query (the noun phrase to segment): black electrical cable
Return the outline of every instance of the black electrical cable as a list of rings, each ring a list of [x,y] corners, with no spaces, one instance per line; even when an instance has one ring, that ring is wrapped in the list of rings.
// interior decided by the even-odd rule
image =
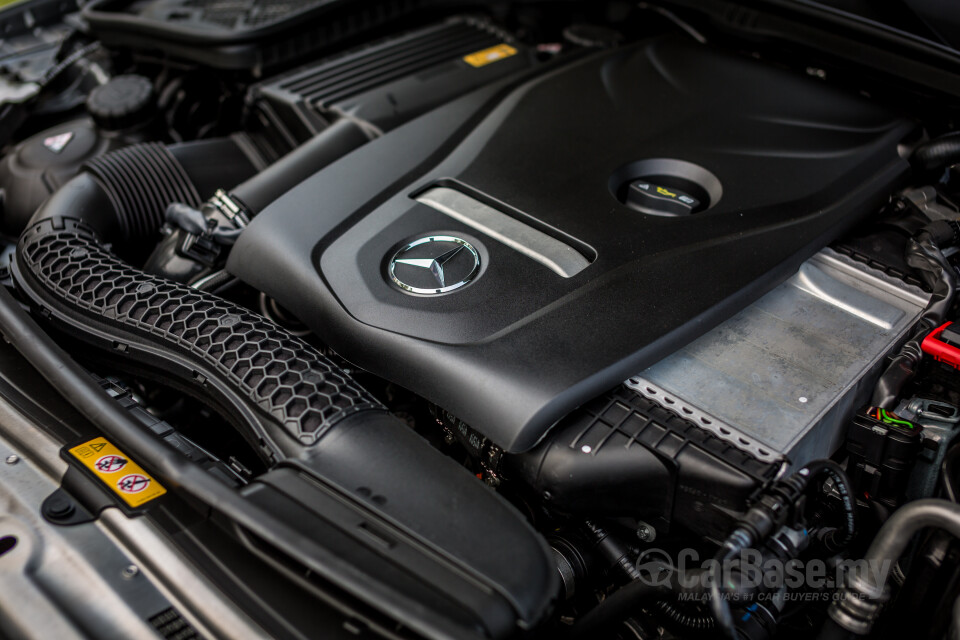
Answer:
[[[100,42],[94,42],[76,50],[47,70],[38,82],[41,88],[47,87],[62,73],[81,60],[103,48]]]
[[[813,486],[815,481],[824,476],[832,479],[843,506],[845,519],[842,537],[831,536],[827,542],[838,550],[847,546],[852,540],[856,532],[856,510],[851,485],[842,467],[832,460],[817,460],[809,463],[787,478],[773,485],[742,518],[733,532],[723,543],[714,560],[709,591],[710,610],[719,631],[727,638],[736,639],[736,631],[729,601],[724,597],[727,585],[723,585],[724,569],[746,549],[755,547],[780,528],[803,495]]]
[[[724,596],[721,586],[725,567],[729,566],[730,562],[740,554],[745,547],[732,539],[728,539],[715,558],[713,574],[710,579],[709,596],[710,609],[718,629],[724,637],[730,640],[736,640],[736,633],[733,616],[729,602]]]
[[[629,580],[636,580],[641,579],[641,574],[630,558],[630,551],[623,543],[598,524],[587,520],[584,525],[593,539],[598,553],[609,565],[611,569],[615,569]]]
[[[922,279],[932,291],[932,295],[922,317],[934,325],[942,323],[948,315],[956,295],[957,283],[956,271],[943,254],[942,250],[960,243],[960,222],[941,220],[927,225],[908,241],[906,249],[906,261],[908,265],[918,271]]]
[[[676,603],[663,599],[656,602],[657,608],[664,616],[677,625],[691,631],[702,632],[713,631],[716,627],[716,621],[710,616],[686,612]]]
[[[917,271],[931,290],[932,294],[912,336],[903,346],[877,381],[870,404],[881,408],[890,409],[895,407],[904,387],[915,374],[923,358],[922,341],[933,330],[940,326],[948,316],[956,297],[958,280],[956,271],[943,254],[942,248],[960,243],[960,222],[936,221],[926,226],[907,242],[906,263]]]
[[[656,600],[656,607],[671,620],[689,629],[714,631],[732,639],[736,638],[734,618],[726,594],[732,586],[722,584],[727,569],[743,550],[759,542],[782,525],[762,513],[770,501],[752,509],[759,511],[745,517],[735,531],[724,543],[715,558],[709,581],[709,606],[712,617],[687,615],[662,598]],[[831,460],[818,460],[809,463],[787,478],[771,488],[772,501],[780,504],[774,510],[785,514],[822,478],[830,478],[843,506],[844,522],[841,528],[832,528],[825,537],[825,542],[832,551],[838,551],[849,545],[856,532],[856,509],[851,485],[842,466]],[[599,630],[629,617],[636,609],[657,596],[677,591],[676,585],[654,585],[641,579],[634,579],[581,618],[567,633],[570,638],[594,637]],[[594,523],[588,521],[587,526],[600,543],[610,538],[606,531]],[[613,565],[622,568],[623,553],[617,548],[605,554]],[[634,572],[624,571],[626,575],[637,577]]]
[[[823,476],[827,476],[832,480],[842,505],[844,513],[844,528],[836,530],[837,535],[828,538],[830,548],[834,551],[838,551],[848,546],[856,534],[856,505],[851,483],[842,467],[832,460],[820,460],[809,463],[795,474],[807,478],[808,483],[804,490],[811,486],[813,482]]]

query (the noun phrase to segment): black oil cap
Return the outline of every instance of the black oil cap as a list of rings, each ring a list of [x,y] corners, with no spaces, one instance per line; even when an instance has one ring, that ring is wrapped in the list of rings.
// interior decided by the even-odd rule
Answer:
[[[100,129],[107,131],[119,131],[133,128],[148,121],[153,114],[155,104],[153,88],[150,80],[142,76],[130,74],[117,76],[90,92],[87,101],[87,110]]]
[[[632,207],[641,211],[657,215],[672,216],[679,216],[691,214],[700,209],[701,203],[699,199],[684,191],[654,183],[648,180],[641,179],[630,184],[627,196],[627,204]]]

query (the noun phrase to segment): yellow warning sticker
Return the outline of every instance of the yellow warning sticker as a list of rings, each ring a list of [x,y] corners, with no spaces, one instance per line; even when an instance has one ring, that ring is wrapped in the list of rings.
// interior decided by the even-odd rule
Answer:
[[[148,474],[138,465],[124,455],[104,438],[97,438],[72,448],[68,451],[89,469],[130,507],[138,507],[167,493],[165,488]]]
[[[473,53],[464,57],[463,60],[472,66],[478,68],[510,57],[518,53],[517,49],[507,44],[502,44]]]

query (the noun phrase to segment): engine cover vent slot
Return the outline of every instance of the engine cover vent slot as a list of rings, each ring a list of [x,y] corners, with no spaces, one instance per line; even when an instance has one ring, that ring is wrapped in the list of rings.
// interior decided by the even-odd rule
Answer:
[[[483,21],[466,18],[453,18],[444,22],[388,38],[339,55],[304,66],[251,88],[250,101],[265,127],[267,138],[285,140],[287,145],[302,143],[326,127],[331,120],[343,116],[366,123],[375,131],[385,132],[479,87],[530,67],[536,58],[535,52]]]
[[[486,235],[534,260],[564,278],[570,278],[587,268],[596,256],[589,258],[576,248],[456,189],[444,186],[434,186],[416,196],[416,200]]]

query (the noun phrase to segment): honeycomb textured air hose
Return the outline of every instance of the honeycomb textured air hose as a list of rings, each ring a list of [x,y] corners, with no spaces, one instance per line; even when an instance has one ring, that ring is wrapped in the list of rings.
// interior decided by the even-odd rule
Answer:
[[[229,388],[233,395],[249,404],[246,408],[267,423],[267,432],[285,432],[301,445],[309,446],[343,418],[364,410],[384,410],[380,404],[330,359],[262,317],[223,299],[144,273],[120,261],[103,247],[92,230],[76,219],[56,218],[39,222],[21,235],[14,270],[18,286],[51,321],[70,333],[98,337],[89,341],[116,350],[126,339],[130,345],[130,357],[135,358],[138,345],[150,347],[154,353],[165,353],[182,365],[170,371],[195,369],[186,383],[203,387],[205,374]],[[109,335],[113,342],[104,342],[103,335]]]

